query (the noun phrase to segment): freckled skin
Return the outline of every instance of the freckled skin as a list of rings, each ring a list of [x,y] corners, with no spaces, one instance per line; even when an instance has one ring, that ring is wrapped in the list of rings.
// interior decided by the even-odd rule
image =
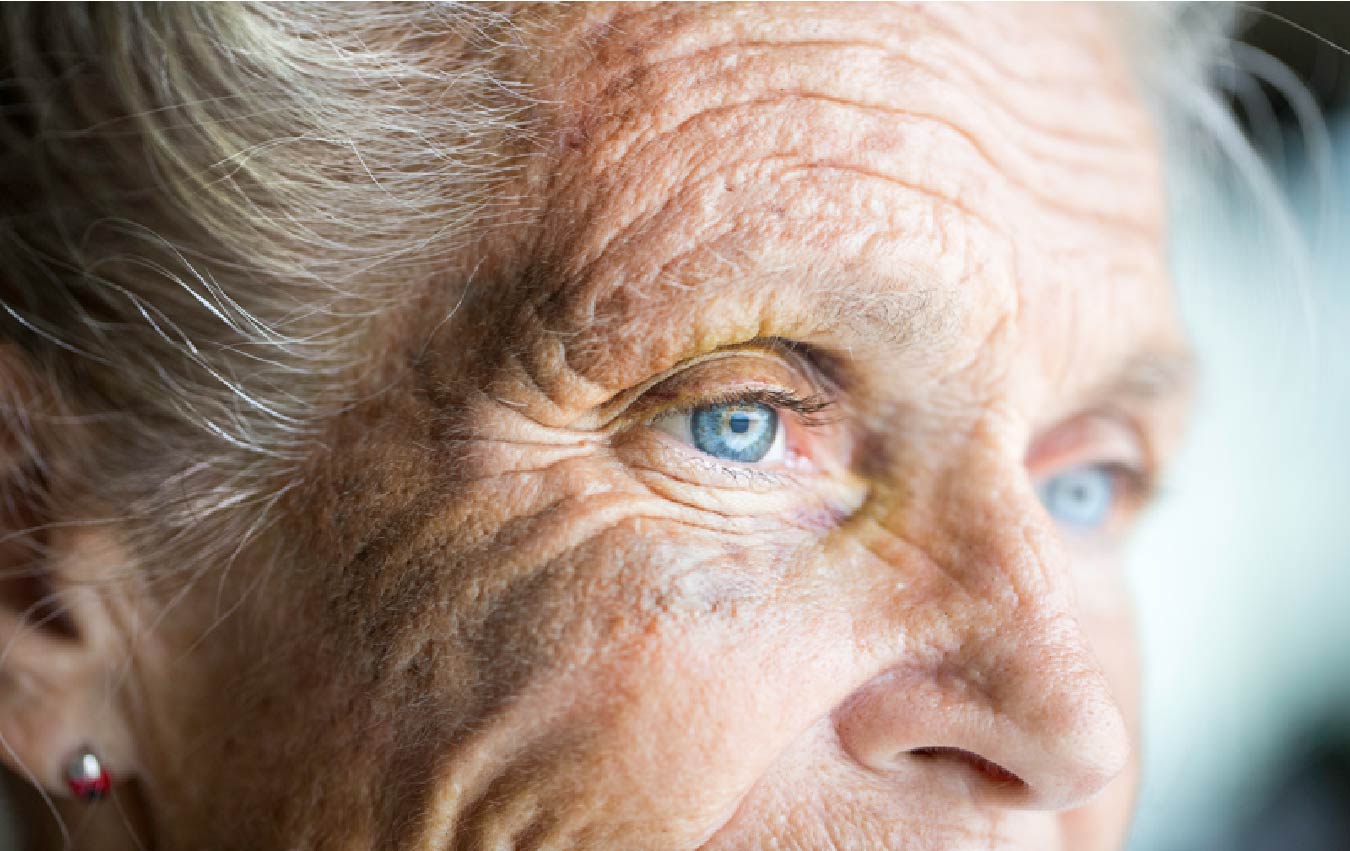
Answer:
[[[202,581],[163,622],[166,640],[190,641],[225,599],[242,602],[192,653],[159,667],[174,685],[148,696],[136,733],[151,820],[164,848],[1072,849],[1114,849],[1122,843],[1136,780],[1137,688],[1130,614],[1112,541],[1089,540],[1059,528],[1036,499],[1038,441],[1083,410],[1138,353],[1182,349],[1163,272],[1159,173],[1150,132],[1106,16],[1096,8],[754,6],[573,9],[546,31],[534,77],[551,137],[518,189],[533,223],[486,239],[462,258],[478,281],[451,322],[440,321],[458,294],[427,288],[381,331],[382,391],[339,419],[274,537],[288,559],[268,569],[245,557],[224,585]],[[789,476],[726,474],[642,423],[641,394],[658,377],[718,391],[703,355],[729,351],[717,378],[824,384],[840,399],[829,424],[800,432],[810,462]],[[1173,444],[1179,401],[1141,401],[1132,416],[1155,465]],[[805,344],[829,361],[815,377],[755,342],[773,338]]]

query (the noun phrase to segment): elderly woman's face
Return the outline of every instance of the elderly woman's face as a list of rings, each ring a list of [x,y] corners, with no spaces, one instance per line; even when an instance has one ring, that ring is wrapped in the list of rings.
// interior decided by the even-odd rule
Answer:
[[[1116,551],[1174,437],[1184,361],[1162,268],[1158,162],[1113,29],[1098,8],[727,7],[591,10],[543,34],[535,70],[552,133],[517,188],[523,224],[466,249],[467,293],[427,293],[383,330],[381,390],[334,424],[309,495],[283,522],[307,556],[290,566],[235,565],[228,580],[199,582],[163,629],[195,642],[155,658],[168,679],[132,725],[152,818],[167,847],[688,848],[1111,848],[1121,843],[1132,796],[1136,685],[1130,614]],[[216,625],[238,580],[238,605]]]

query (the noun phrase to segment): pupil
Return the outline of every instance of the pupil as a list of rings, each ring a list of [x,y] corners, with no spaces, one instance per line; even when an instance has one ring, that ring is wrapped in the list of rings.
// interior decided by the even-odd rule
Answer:
[[[744,434],[749,430],[751,423],[751,419],[746,413],[734,413],[729,420],[729,426],[732,432],[739,434]]]

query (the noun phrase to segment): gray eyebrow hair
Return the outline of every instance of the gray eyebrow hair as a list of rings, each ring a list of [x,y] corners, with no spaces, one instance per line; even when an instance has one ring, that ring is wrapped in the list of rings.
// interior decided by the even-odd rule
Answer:
[[[847,337],[861,344],[906,348],[920,346],[937,349],[953,346],[966,317],[967,307],[952,288],[943,286],[934,274],[921,269],[904,269],[903,276],[910,279],[908,286],[896,287],[894,279],[883,283],[868,276],[838,281],[824,288],[815,300],[813,324],[821,331],[847,330]]]
[[[1091,396],[1101,400],[1126,399],[1147,402],[1167,400],[1190,394],[1196,384],[1198,371],[1193,351],[1179,347],[1143,349],[1129,358],[1113,376],[1099,386]]]
[[[868,344],[909,346],[921,343],[939,345],[950,340],[959,326],[959,314],[952,300],[938,290],[925,289],[918,291],[871,291],[833,292],[818,302],[818,322],[823,329],[847,328],[849,337]]]

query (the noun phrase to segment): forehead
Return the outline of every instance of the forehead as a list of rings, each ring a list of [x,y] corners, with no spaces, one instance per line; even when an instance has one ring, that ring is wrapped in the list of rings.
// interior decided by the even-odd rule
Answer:
[[[622,385],[659,363],[762,335],[785,336],[856,352],[904,350],[917,363],[1041,389],[1090,384],[1146,346],[1172,346],[1174,335],[1161,261],[1161,183],[1151,131],[1105,13],[1093,8],[863,5],[692,6],[585,9],[549,35],[559,48],[538,66],[555,149],[537,188],[545,209],[529,282],[556,331],[608,334],[606,345],[574,345],[568,363],[603,386]]]

